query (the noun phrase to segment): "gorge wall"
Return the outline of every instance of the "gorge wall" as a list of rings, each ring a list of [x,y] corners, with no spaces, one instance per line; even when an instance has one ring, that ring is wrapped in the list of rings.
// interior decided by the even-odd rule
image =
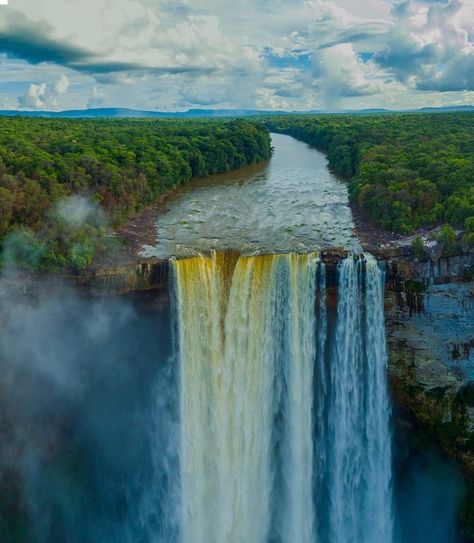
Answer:
[[[472,268],[474,260],[473,254],[439,260],[437,263],[394,259],[387,262],[387,279],[385,295],[385,315],[389,355],[389,369],[392,386],[396,398],[412,411],[419,420],[434,432],[445,448],[472,464],[470,440],[474,424],[474,414],[472,396],[474,372],[474,331],[473,327],[474,311],[474,287],[467,275]]]
[[[387,279],[385,295],[385,318],[389,358],[388,362],[389,376],[394,402],[409,414],[422,439],[436,441],[448,455],[459,462],[467,475],[467,491],[460,512],[464,534],[470,542],[474,537],[474,301],[474,286],[472,279],[474,257],[472,253],[436,261],[418,262],[405,257],[396,257],[387,261]]]

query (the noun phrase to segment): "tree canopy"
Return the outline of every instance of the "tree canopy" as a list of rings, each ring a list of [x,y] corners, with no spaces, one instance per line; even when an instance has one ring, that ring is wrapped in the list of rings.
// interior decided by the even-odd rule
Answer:
[[[428,113],[373,115],[317,115],[283,116],[266,119],[265,124],[270,130],[291,135],[325,152],[330,166],[334,172],[350,181],[350,196],[378,226],[400,233],[410,233],[421,227],[445,223],[472,232],[471,224],[474,220],[474,113]]]
[[[152,202],[160,195],[196,177],[220,173],[271,158],[271,144],[268,132],[262,125],[245,120],[166,120],[134,119],[82,120],[31,118],[0,118],[0,241],[13,259],[36,268],[64,267],[83,268],[89,264],[104,225],[96,220],[97,213],[91,213],[83,223],[71,225],[61,213],[60,202],[73,195],[86,197],[107,215],[110,224],[117,226]]]

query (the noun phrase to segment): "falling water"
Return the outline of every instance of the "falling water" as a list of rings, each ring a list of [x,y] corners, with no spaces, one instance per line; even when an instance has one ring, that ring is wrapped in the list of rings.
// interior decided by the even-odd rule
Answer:
[[[329,480],[329,502],[330,542],[367,543],[390,542],[392,538],[391,494],[390,486],[391,456],[389,425],[389,405],[386,389],[385,365],[386,361],[383,304],[383,277],[374,258],[367,256],[364,260],[344,259],[339,266],[337,321],[330,371],[330,389],[328,393],[328,411],[329,433],[327,445]]]
[[[283,458],[283,471],[286,493],[285,499],[286,505],[282,512],[283,519],[282,536],[283,541],[299,541],[303,543],[311,543],[313,538],[312,472],[313,464],[312,440],[307,438],[312,435],[312,410],[313,394],[312,389],[316,342],[315,338],[316,328],[314,307],[315,291],[316,262],[314,258],[290,255],[285,262],[289,265],[289,276],[288,303],[281,316],[288,321],[287,334],[283,336],[283,346],[288,341],[288,355],[283,363],[286,386],[285,402],[283,406],[284,422],[284,449],[286,453]],[[285,291],[286,283],[280,286]]]
[[[232,253],[215,253],[173,262],[177,303],[180,380],[181,443],[180,450],[181,508],[181,535],[184,543],[232,543],[277,541],[283,543],[391,543],[389,408],[385,380],[385,343],[383,319],[383,278],[375,260],[349,258],[340,263],[337,316],[334,333],[329,332],[324,267],[315,253],[242,257]]]

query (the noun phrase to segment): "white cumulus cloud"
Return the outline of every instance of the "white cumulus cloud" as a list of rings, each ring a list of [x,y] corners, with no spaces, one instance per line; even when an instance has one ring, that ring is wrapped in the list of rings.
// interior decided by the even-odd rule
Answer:
[[[70,83],[69,79],[66,75],[62,74],[56,82],[54,86],[54,91],[57,95],[61,95],[66,93],[68,91]]]
[[[98,108],[104,106],[107,102],[108,97],[105,93],[96,86],[94,86],[90,97],[88,101],[87,106],[89,109],[94,108]]]
[[[66,94],[69,88],[69,80],[63,73],[53,85],[49,85],[45,83],[38,84],[32,83],[24,94],[17,98],[21,108],[30,109],[39,109],[59,106],[58,98],[62,95]]]

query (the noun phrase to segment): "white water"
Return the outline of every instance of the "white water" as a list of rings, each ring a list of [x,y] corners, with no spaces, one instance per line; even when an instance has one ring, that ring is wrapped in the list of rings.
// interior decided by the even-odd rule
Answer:
[[[385,342],[383,320],[383,278],[374,259],[368,258],[364,265],[350,257],[341,263],[337,315],[334,335],[328,327],[324,268],[315,254],[239,257],[223,252],[174,262],[179,331],[181,439],[180,467],[181,487],[181,534],[183,543],[265,543],[269,538],[284,543],[391,543],[391,524],[389,408],[385,380]]]
[[[348,258],[340,263],[338,293],[337,321],[333,355],[330,367],[330,385],[328,411],[329,433],[327,445],[329,462],[330,542],[363,543],[391,542],[392,538],[391,481],[391,452],[389,426],[389,404],[387,396],[385,371],[386,358],[383,307],[383,277],[374,258],[368,256],[365,261]]]
[[[286,452],[284,456],[283,469],[285,484],[287,490],[286,503],[284,510],[282,536],[283,541],[299,541],[303,543],[313,542],[313,527],[314,519],[312,489],[313,448],[311,439],[312,431],[313,391],[312,391],[316,344],[315,339],[316,328],[314,307],[315,297],[316,262],[292,255],[289,258],[289,303],[280,317],[286,318],[288,322],[288,346],[289,355],[284,365],[287,385],[286,400],[284,441]],[[286,285],[280,285],[284,290]]]

